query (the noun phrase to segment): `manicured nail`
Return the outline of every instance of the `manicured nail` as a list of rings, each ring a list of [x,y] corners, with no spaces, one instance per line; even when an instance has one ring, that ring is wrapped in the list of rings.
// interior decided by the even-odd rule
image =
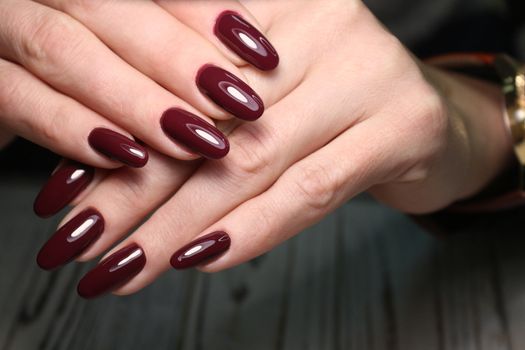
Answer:
[[[219,15],[214,28],[215,35],[228,47],[246,61],[258,68],[265,71],[274,69],[278,66],[279,60],[279,56],[274,48],[262,33],[236,13],[231,11],[225,11]]]
[[[261,99],[248,85],[231,73],[218,67],[210,65],[205,65],[199,72],[197,76],[197,84],[201,92],[206,95],[219,106],[238,118],[249,121],[253,121],[259,118],[264,112],[264,105]]]
[[[210,259],[215,257],[229,249],[231,240],[228,234],[224,232],[218,231],[199,238],[180,249],[171,257],[170,262],[175,269],[183,269],[196,266]]]
[[[123,248],[106,258],[93,269],[86,274],[80,281],[77,288],[78,294],[82,297],[88,299],[94,298],[117,289],[129,281],[143,269],[146,263],[146,258],[144,252],[141,247],[134,243]]]
[[[134,141],[114,131],[104,128],[95,128],[90,134],[88,138],[89,144],[93,149],[109,158],[120,162],[131,167],[139,168],[145,166],[148,160],[148,153],[145,148]]]
[[[90,208],[83,211],[77,215],[60,228],[45,244],[40,251],[37,257],[37,263],[42,269],[49,270],[53,269],[68,263],[78,256],[100,237],[104,229],[104,220],[101,214],[95,209]]]
[[[175,141],[180,143],[191,150],[207,158],[214,159],[225,157],[229,150],[229,143],[226,137],[217,129],[202,119],[184,110],[177,108],[172,108],[163,113],[161,120],[161,126],[164,132]]]
[[[34,211],[38,216],[45,218],[49,217],[57,213],[70,203],[75,197],[87,187],[94,177],[94,168],[72,161],[68,161],[57,169],[43,187],[37,196],[33,205]]]

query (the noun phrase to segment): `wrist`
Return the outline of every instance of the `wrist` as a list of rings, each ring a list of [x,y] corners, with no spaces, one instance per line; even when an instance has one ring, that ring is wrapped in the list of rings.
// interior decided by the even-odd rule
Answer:
[[[488,186],[497,176],[505,171],[512,163],[513,158],[512,139],[506,124],[504,109],[504,102],[500,86],[464,75],[450,72],[431,67],[427,67],[429,79],[442,96],[448,110],[450,123],[449,139],[450,144],[443,159],[451,169],[448,182],[455,185],[453,202],[474,196]]]

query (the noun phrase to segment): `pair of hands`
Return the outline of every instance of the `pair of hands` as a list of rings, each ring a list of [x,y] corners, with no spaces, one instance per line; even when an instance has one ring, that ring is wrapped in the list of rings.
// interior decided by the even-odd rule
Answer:
[[[82,262],[95,258],[123,238],[79,284],[80,295],[91,298],[109,291],[119,294],[130,294],[149,284],[172,265],[177,268],[196,266],[210,273],[234,266],[263,253],[316,222],[357,193],[367,191],[390,206],[412,213],[431,212],[480,191],[506,164],[511,153],[500,109],[497,87],[439,71],[420,63],[378,22],[360,0],[217,1],[179,1],[7,0],[0,4],[0,69],[3,83],[0,87],[0,125],[7,130],[89,166],[68,162],[59,167],[38,197],[35,209],[46,217],[70,202],[76,206],[38,256],[40,266],[51,269],[76,258]],[[234,12],[225,26],[231,31],[221,31],[220,25],[226,11]],[[128,232],[149,215],[153,214],[127,237]],[[210,65],[222,68],[204,76]],[[198,161],[198,154],[215,160]],[[131,134],[149,146],[134,142]]]

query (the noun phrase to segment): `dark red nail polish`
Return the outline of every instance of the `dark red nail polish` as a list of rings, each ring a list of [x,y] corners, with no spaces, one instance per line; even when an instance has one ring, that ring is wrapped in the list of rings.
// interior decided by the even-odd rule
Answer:
[[[241,119],[249,121],[253,121],[259,118],[264,113],[264,105],[260,97],[245,83],[234,75],[225,70],[215,66],[209,65],[205,65],[199,72],[196,80],[200,91],[206,95],[218,105],[233,115]]]
[[[134,243],[123,248],[106,258],[84,276],[78,284],[77,291],[80,296],[87,299],[94,298],[106,293],[110,292],[120,287],[126,283],[139,273],[144,267],[146,263],[146,258],[144,252],[141,247]]]
[[[36,197],[33,207],[36,215],[45,218],[49,217],[57,213],[70,203],[77,195],[87,187],[94,177],[94,168],[72,161],[68,161],[55,171]]]
[[[60,228],[45,244],[40,251],[37,257],[37,263],[42,269],[49,270],[56,268],[69,262],[78,256],[95,241],[99,238],[104,229],[104,220],[101,214],[95,209],[90,208],[83,211],[77,215]]]
[[[226,137],[217,129],[202,119],[184,110],[177,108],[172,108],[163,113],[161,120],[161,126],[164,132],[170,137],[184,146],[197,153],[207,158],[218,159],[226,156],[229,150],[229,143]]]
[[[136,142],[114,131],[103,128],[96,128],[89,135],[88,140],[91,147],[95,150],[111,159],[113,159],[131,167],[139,168],[145,166],[148,160],[148,154],[147,150]]]
[[[265,36],[238,14],[231,11],[225,11],[219,15],[214,28],[215,35],[227,46],[245,60],[261,70],[271,70],[277,67],[279,62],[279,57],[275,49],[265,37]]]
[[[193,267],[202,263],[214,257],[215,257],[229,249],[231,240],[228,234],[224,232],[218,231],[199,238],[180,249],[171,257],[170,262],[175,269],[183,269]]]

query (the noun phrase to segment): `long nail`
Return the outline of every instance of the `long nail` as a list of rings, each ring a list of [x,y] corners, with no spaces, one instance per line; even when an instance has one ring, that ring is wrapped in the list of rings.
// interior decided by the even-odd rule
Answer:
[[[265,71],[275,69],[279,63],[279,56],[274,48],[261,32],[236,13],[231,11],[225,11],[218,16],[214,29],[215,35],[228,47],[246,61],[258,68]]]
[[[134,141],[114,131],[104,128],[96,128],[89,135],[88,140],[91,147],[95,150],[111,159],[113,159],[131,167],[139,168],[145,166],[148,160],[148,153],[145,148]]]
[[[171,265],[176,269],[183,269],[196,266],[212,258],[216,257],[229,249],[231,240],[228,234],[222,231],[218,231],[199,238],[175,252],[170,260]]]
[[[44,218],[49,217],[57,213],[70,203],[77,195],[87,187],[94,177],[94,168],[76,162],[68,161],[57,169],[51,176],[47,182],[43,187],[35,199],[33,207],[35,213],[39,216]]]
[[[144,252],[141,247],[134,243],[119,250],[105,259],[83,277],[78,284],[77,291],[80,296],[87,299],[91,299],[112,291],[120,287],[126,283],[139,273],[144,267],[146,263],[146,258]]]
[[[226,137],[217,129],[202,119],[184,110],[177,108],[172,108],[164,112],[161,121],[161,126],[163,130],[169,137],[187,147],[191,150],[207,158],[218,159],[226,156],[229,150],[229,143]]]
[[[253,121],[259,118],[264,112],[264,105],[261,98],[248,85],[231,73],[218,67],[210,65],[205,65],[199,72],[197,76],[197,84],[201,92],[207,96],[218,105],[233,115],[241,119],[249,121]]]
[[[41,249],[37,257],[37,263],[42,269],[49,270],[56,268],[69,262],[78,256],[100,237],[104,229],[104,220],[101,214],[96,210],[92,208],[88,208],[77,215],[60,228],[45,244]]]

